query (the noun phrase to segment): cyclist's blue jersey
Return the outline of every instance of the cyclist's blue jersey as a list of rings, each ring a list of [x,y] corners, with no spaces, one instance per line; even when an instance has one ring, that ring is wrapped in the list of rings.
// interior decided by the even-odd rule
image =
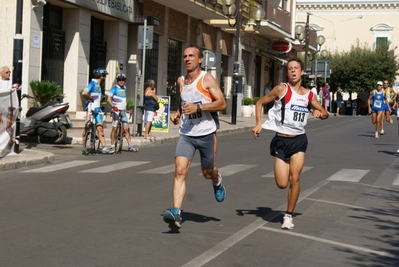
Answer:
[[[108,92],[108,96],[111,96],[113,104],[120,110],[125,110],[126,108],[126,88],[121,88],[120,86],[116,85]]]
[[[100,108],[101,104],[101,98],[102,94],[100,85],[98,83],[95,79],[92,79],[90,83],[88,85],[84,90],[88,92],[93,100],[93,105],[92,107],[93,109]]]

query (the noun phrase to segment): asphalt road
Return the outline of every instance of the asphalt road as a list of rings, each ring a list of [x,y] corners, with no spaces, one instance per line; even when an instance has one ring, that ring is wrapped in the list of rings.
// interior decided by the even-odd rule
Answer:
[[[172,206],[173,159],[175,144],[144,147],[137,153],[85,156],[81,155],[79,146],[61,146],[26,144],[48,150],[56,155],[53,164],[31,166],[3,172],[0,178],[0,266],[230,266],[399,266],[399,186],[398,171],[399,159],[396,150],[399,143],[396,125],[385,124],[385,134],[376,140],[369,117],[333,117],[326,121],[310,120],[307,127],[309,142],[306,161],[301,180],[301,194],[294,219],[295,230],[281,230],[282,214],[286,207],[286,190],[278,190],[273,179],[273,159],[269,154],[269,143],[274,133],[262,131],[259,140],[254,140],[250,132],[224,135],[219,138],[217,165],[222,173],[227,192],[226,200],[220,204],[215,201],[211,184],[201,176],[198,154],[194,159],[187,181],[187,193],[183,209],[183,223],[180,233],[171,233],[162,219],[162,212]]]

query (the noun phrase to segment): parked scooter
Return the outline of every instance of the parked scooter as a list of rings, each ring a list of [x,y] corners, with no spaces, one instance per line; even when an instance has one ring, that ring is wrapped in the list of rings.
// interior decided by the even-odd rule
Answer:
[[[58,144],[65,143],[67,136],[67,129],[71,128],[72,124],[69,115],[65,114],[69,107],[69,103],[51,102],[46,103],[43,107],[30,107],[26,114],[26,118],[20,118],[20,134],[30,136],[39,136],[40,142],[45,143],[53,143]],[[30,96],[23,93],[21,100],[25,98],[29,98],[33,99],[35,98]]]

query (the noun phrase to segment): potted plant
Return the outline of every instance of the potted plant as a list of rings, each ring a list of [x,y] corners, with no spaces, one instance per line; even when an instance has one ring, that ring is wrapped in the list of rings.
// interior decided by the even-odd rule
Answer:
[[[132,111],[134,107],[133,97],[132,99],[131,97],[127,99],[126,102],[126,112],[128,113],[132,113]]]
[[[250,117],[252,114],[252,109],[253,111],[252,105],[253,101],[252,99],[248,97],[244,97],[243,101],[242,112],[243,117]]]
[[[35,99],[35,105],[39,107],[44,105],[50,101],[52,100],[61,101],[64,96],[62,87],[55,82],[51,81],[43,80],[44,81],[34,80],[30,82],[30,86],[32,90],[34,99]]]

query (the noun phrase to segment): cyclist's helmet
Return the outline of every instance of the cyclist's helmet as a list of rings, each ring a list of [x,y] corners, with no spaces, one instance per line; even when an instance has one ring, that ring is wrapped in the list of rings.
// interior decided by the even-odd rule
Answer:
[[[104,76],[108,75],[108,73],[105,69],[101,68],[96,68],[98,69],[94,69],[93,72],[93,77],[96,78],[101,78],[99,77]]]
[[[116,80],[119,81],[126,81],[126,75],[121,73],[122,74],[118,74],[116,77]]]

